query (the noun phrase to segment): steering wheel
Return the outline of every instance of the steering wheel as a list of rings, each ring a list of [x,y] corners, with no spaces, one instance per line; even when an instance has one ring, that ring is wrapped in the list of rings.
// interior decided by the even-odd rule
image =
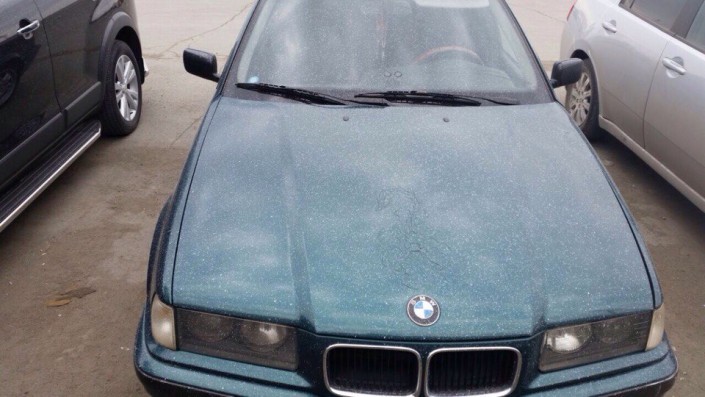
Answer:
[[[440,56],[443,54],[455,53],[459,53],[471,58],[473,62],[484,66],[484,61],[476,52],[469,48],[461,46],[441,46],[439,47],[433,48],[425,52],[414,59],[413,63],[418,64],[426,62],[431,59],[435,57]]]

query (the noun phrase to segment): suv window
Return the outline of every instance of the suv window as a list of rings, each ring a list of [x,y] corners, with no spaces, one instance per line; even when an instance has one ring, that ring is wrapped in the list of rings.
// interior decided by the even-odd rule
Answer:
[[[705,3],[701,8],[694,21],[686,37],[686,40],[693,45],[703,51],[705,51]]]
[[[667,30],[671,30],[673,26],[688,0],[671,0],[667,1],[661,0],[635,0],[630,9],[637,15],[654,24]]]

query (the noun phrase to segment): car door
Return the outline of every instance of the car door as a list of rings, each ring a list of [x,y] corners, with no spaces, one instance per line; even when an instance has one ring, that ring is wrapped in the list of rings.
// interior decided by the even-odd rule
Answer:
[[[63,123],[55,95],[51,59],[42,19],[34,2],[25,0],[0,0],[0,188],[7,184],[12,177],[40,153],[62,132]]]
[[[699,0],[700,9],[690,14],[695,16],[694,21],[670,40],[663,53],[655,74],[645,116],[645,132],[646,150],[700,195],[705,197],[705,5]]]
[[[614,123],[633,140],[644,147],[643,128],[643,118],[652,79],[661,55],[670,37],[669,31],[686,0],[672,0],[668,2],[661,0],[622,0],[619,4],[611,1],[599,24],[601,32],[595,36],[591,44],[591,56],[596,72],[600,91],[601,113],[604,118]]]
[[[99,30],[99,25],[93,23],[93,15],[98,3],[94,0],[34,0],[44,18],[46,31],[51,51],[57,97],[59,104],[66,114],[67,123],[69,127],[81,119],[90,108],[102,100],[102,91],[98,82],[98,60],[103,32]]]

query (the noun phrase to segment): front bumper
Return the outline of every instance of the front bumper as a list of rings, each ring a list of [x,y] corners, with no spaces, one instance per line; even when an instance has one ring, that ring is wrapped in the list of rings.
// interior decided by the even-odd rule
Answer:
[[[180,351],[175,352],[160,347],[152,340],[143,315],[138,329],[135,350],[135,370],[146,390],[153,396],[298,396],[328,395],[329,393],[314,381],[310,382],[306,379],[323,370],[315,364],[308,363],[316,367],[308,376],[297,373],[207,357]],[[677,362],[668,342],[665,338],[663,344],[651,351],[618,358],[603,362],[546,374],[527,374],[527,368],[523,370],[519,386],[511,396],[562,397],[566,396],[653,397],[662,396],[673,386],[677,372]],[[525,354],[526,360],[533,359],[530,355]]]

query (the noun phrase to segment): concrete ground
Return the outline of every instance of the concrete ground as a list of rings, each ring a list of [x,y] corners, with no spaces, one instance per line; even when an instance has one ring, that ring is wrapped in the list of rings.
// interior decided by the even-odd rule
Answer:
[[[189,46],[216,52],[222,62],[233,44],[250,4],[242,0],[210,0],[206,3],[186,0],[152,0],[138,2],[142,43],[152,74],[144,88],[145,102],[141,127],[126,139],[105,139],[96,144],[0,236],[0,395],[5,396],[134,396],[145,395],[132,370],[132,343],[144,296],[145,271],[151,235],[158,212],[175,185],[184,159],[216,85],[187,75],[181,66],[180,51]],[[668,333],[678,353],[682,371],[671,396],[705,396],[705,243],[705,216],[614,139],[595,146],[628,202],[650,247],[668,302]],[[571,0],[509,0],[540,57],[546,62],[558,59],[559,36]]]

